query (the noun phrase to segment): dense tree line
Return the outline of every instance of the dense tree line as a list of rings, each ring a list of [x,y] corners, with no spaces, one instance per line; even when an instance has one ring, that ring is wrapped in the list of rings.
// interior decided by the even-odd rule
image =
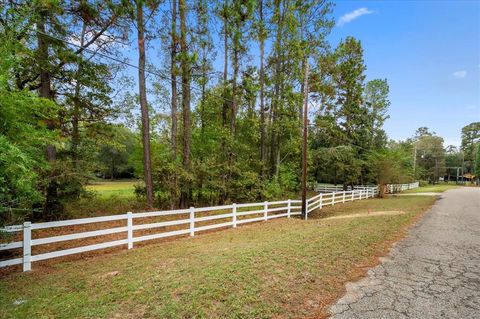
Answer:
[[[412,160],[413,140],[402,143],[389,143],[382,127],[387,118],[389,86],[386,79],[376,79],[366,82],[363,49],[359,40],[349,36],[333,48],[326,39],[334,24],[331,14],[334,6],[329,1],[251,0],[234,1],[138,0],[18,1],[5,1],[0,10],[0,80],[1,206],[34,210],[36,219],[50,219],[61,216],[65,203],[85,195],[83,186],[95,175],[105,178],[136,176],[144,179],[145,184],[137,189],[137,195],[145,197],[148,207],[185,207],[195,205],[258,200],[298,191],[300,182],[303,101],[307,96],[309,105],[309,182],[320,181],[347,184],[410,181],[413,177]],[[395,167],[395,172],[385,173],[383,166]],[[132,51],[137,51],[138,60],[131,59]],[[221,65],[222,71],[217,71],[214,65]]]

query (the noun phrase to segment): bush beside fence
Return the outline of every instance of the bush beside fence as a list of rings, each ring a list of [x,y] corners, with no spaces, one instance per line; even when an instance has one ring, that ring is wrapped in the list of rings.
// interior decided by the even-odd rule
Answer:
[[[0,245],[0,251],[16,249],[22,249],[21,257],[0,261],[0,268],[10,266],[23,264],[23,271],[29,271],[33,262],[90,251],[125,245],[128,249],[132,249],[135,243],[150,240],[175,236],[186,235],[194,236],[198,232],[219,228],[230,227],[235,228],[239,225],[252,222],[267,221],[271,219],[301,215],[301,200],[289,200],[258,203],[237,204],[209,207],[181,209],[177,210],[134,213],[129,212],[121,215],[117,215],[38,223],[26,222],[22,225],[8,226],[2,230],[11,233],[23,233],[23,240]],[[374,197],[378,195],[378,186],[359,186],[352,190],[342,191],[333,188],[328,192],[327,188],[317,191],[323,191],[307,200],[307,214],[315,210],[327,206]],[[95,244],[32,255],[32,246],[42,245],[119,233],[125,233],[125,239],[116,240]],[[86,224],[111,222],[114,221],[125,221],[126,226],[33,239],[32,232],[36,230]],[[186,228],[171,231],[135,236],[135,231],[162,228],[179,225]],[[144,218],[159,217],[168,216],[176,218],[172,220],[150,223],[134,223]],[[418,187],[418,183],[411,184],[389,185],[390,192]],[[216,213],[215,215],[199,216],[206,213]]]

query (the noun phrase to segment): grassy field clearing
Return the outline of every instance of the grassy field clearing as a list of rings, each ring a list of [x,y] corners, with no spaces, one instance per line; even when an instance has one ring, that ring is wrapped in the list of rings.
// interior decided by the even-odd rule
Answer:
[[[17,273],[4,276],[0,281],[0,318],[6,318],[268,318],[272,317],[281,318],[319,316],[323,314],[327,306],[343,292],[344,282],[362,276],[368,267],[376,264],[376,256],[385,254],[391,242],[397,239],[414,220],[434,202],[434,198],[414,196],[364,200],[328,208],[308,221],[296,219],[284,219],[255,224],[168,242],[148,245],[131,250],[95,256],[84,260],[48,264],[34,269],[31,273]],[[390,210],[391,208],[408,212],[403,215],[325,221],[318,217],[328,214],[349,214],[364,211]]]
[[[438,184],[434,185],[429,185],[420,187],[402,192],[403,193],[414,193],[431,192],[435,192],[440,193],[450,189],[453,189],[461,187],[461,186],[453,184]]]
[[[138,180],[126,180],[124,181],[101,181],[95,182],[87,186],[87,190],[95,192],[100,198],[117,197],[123,198],[130,197],[135,197],[134,190],[134,186],[142,182]]]

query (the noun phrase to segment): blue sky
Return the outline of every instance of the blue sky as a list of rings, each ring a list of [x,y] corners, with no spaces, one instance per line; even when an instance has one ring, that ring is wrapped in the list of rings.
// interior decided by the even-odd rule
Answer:
[[[460,129],[467,124],[480,120],[480,1],[337,1],[333,12],[337,23],[329,38],[333,46],[350,34],[363,42],[367,79],[387,78],[391,89],[390,99],[392,104],[389,111],[390,119],[384,124],[389,138],[402,139],[412,136],[417,127],[426,126],[445,139],[445,145],[460,145]]]

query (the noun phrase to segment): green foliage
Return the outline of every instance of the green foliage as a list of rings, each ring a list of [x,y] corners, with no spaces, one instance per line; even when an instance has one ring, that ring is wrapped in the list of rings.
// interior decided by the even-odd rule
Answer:
[[[443,138],[442,138],[433,134],[423,134],[413,143],[417,151],[417,156],[416,160],[418,169],[417,172],[417,177],[423,180],[428,180],[432,182],[437,182],[439,177],[442,176],[446,172],[445,167],[445,154],[443,144]]]
[[[41,195],[37,189],[37,176],[34,172],[35,166],[34,160],[13,144],[4,136],[0,134],[0,148],[2,151],[0,157],[0,226],[7,222],[11,222],[16,221],[24,215],[28,213],[33,204],[38,203],[41,199]],[[8,214],[13,210],[14,214]]]
[[[394,184],[409,183],[413,181],[413,172],[411,159],[411,155],[400,148],[390,148],[371,153],[368,159],[372,168],[372,173],[377,183],[381,185],[388,184]]]
[[[477,181],[477,185],[478,184],[480,183],[480,144],[478,145],[477,146],[477,151],[475,165],[475,173]]]
[[[136,135],[127,128],[119,125],[102,126],[102,135],[97,137],[96,141],[99,145],[95,153],[97,158],[95,159],[99,164],[96,168],[97,174],[104,178],[116,179],[117,178],[131,178],[134,174],[134,168],[130,158],[135,149],[139,147],[139,142]]]
[[[390,104],[388,99],[389,87],[386,80],[376,79],[364,84],[366,67],[363,60],[363,51],[360,41],[348,36],[333,52],[328,54],[320,62],[320,68],[313,73],[313,90],[315,94],[314,98],[324,106],[322,114],[317,114],[314,127],[310,129],[313,158],[311,171],[317,181],[333,183],[350,184],[377,183],[377,168],[371,160],[372,153],[381,156],[387,144],[383,124],[387,117],[386,113]]]
[[[480,122],[474,122],[462,128],[461,139],[461,149],[464,154],[464,159],[467,173],[473,173],[475,164],[476,154],[476,149],[480,143]]]
[[[309,182],[315,181],[352,184],[411,179],[413,141],[398,145],[388,144],[383,125],[387,118],[389,86],[386,79],[365,80],[366,69],[361,41],[349,36],[332,49],[326,38],[334,25],[332,14],[333,4],[327,1],[228,1],[211,3],[203,0],[181,2],[181,22],[164,13],[172,11],[171,2],[142,1],[147,51],[147,89],[149,100],[151,157],[155,206],[163,208],[254,201],[283,197],[297,193],[300,187],[302,127],[304,83],[308,81],[309,99],[321,108],[308,111],[310,119],[308,145]],[[118,72],[128,76],[127,65],[122,63],[125,42],[135,45],[137,39],[127,39],[134,34],[135,4],[131,2],[91,1],[72,2],[46,1],[29,2],[21,0],[7,3],[0,10],[2,21],[0,28],[0,131],[3,144],[1,181],[6,201],[17,200],[18,207],[49,207],[46,194],[52,195],[57,206],[35,219],[53,219],[62,217],[61,206],[87,205],[89,200],[103,207],[105,198],[85,191],[84,186],[93,178],[143,178],[145,174],[138,96],[134,93],[134,81],[127,77],[117,78]],[[432,160],[443,166],[441,140],[425,128],[421,128],[415,141],[424,156],[417,164],[417,176],[430,180],[442,174],[441,169],[432,169]],[[477,137],[473,122],[465,132],[464,152],[470,154]],[[261,67],[251,56],[257,44],[264,48]],[[146,195],[145,185],[139,184],[135,187],[136,204]],[[149,66],[151,50],[160,54],[161,65]],[[220,53],[224,61],[223,77],[214,68]],[[47,146],[56,150],[56,155],[47,162],[44,157]],[[180,92],[172,99],[172,82]],[[307,64],[312,72],[308,79],[304,78]],[[171,113],[175,101],[178,115]],[[66,41],[81,43],[82,49]],[[6,176],[6,171],[15,171],[16,175]]]
[[[56,132],[47,131],[45,120],[51,117],[58,110],[55,105],[49,101],[37,97],[27,91],[12,90],[10,86],[11,70],[18,65],[19,60],[16,54],[23,49],[20,44],[12,40],[6,35],[0,47],[0,176],[0,223],[10,223],[22,218],[26,215],[31,214],[33,208],[39,206],[43,198],[42,188],[44,183],[39,177],[49,168],[45,160],[44,149],[45,145],[58,137]]]

